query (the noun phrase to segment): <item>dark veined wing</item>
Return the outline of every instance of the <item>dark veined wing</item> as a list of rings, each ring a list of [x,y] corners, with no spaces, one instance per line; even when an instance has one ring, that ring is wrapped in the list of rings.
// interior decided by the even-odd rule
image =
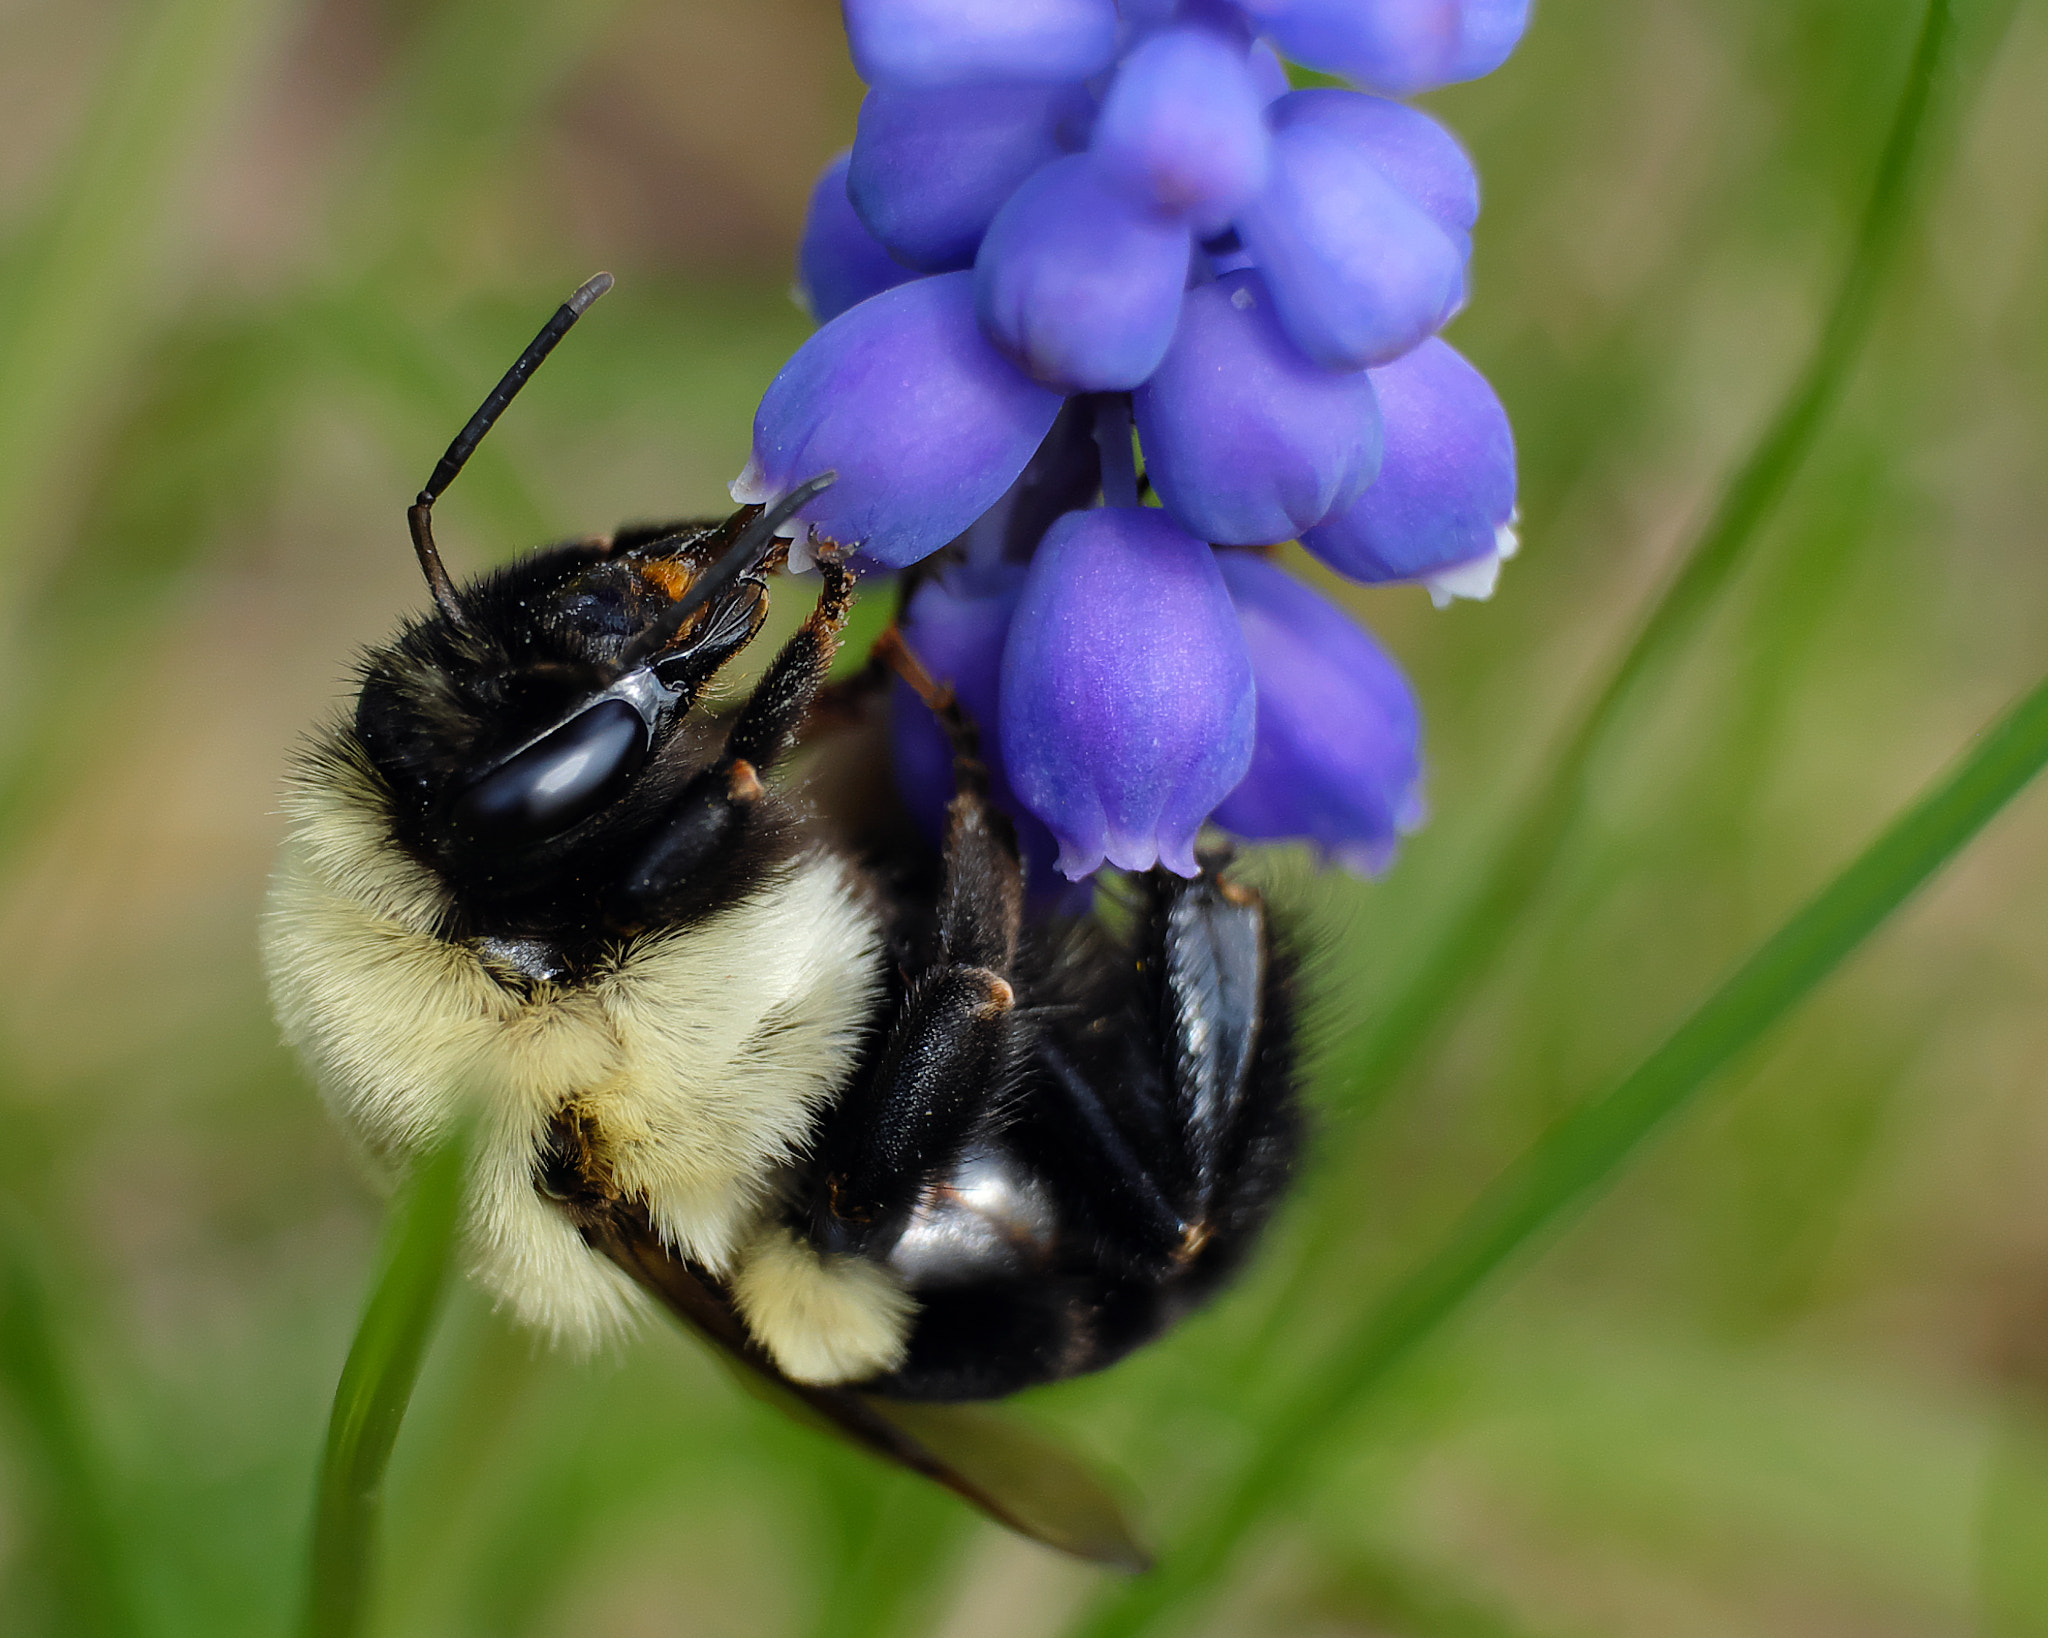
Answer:
[[[945,1487],[990,1518],[1023,1536],[1090,1562],[1128,1571],[1146,1571],[1152,1562],[1106,1483],[1072,1452],[1013,1418],[980,1407],[888,1401],[849,1388],[808,1386],[789,1381],[750,1337],[720,1290],[663,1247],[642,1212],[616,1204],[611,1210],[583,1225],[584,1235],[709,1344],[730,1365],[742,1388],[797,1418]]]

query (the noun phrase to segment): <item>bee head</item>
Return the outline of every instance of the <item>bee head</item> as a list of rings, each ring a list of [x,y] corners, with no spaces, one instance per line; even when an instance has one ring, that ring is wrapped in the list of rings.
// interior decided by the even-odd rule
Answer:
[[[545,549],[437,599],[436,610],[366,657],[354,735],[391,793],[393,829],[403,844],[455,881],[472,889],[559,877],[592,845],[652,825],[716,747],[690,711],[719,670],[754,638],[767,614],[766,576],[782,551],[776,529],[831,479],[804,485],[769,512],[747,507],[723,524],[673,531],[628,530],[613,539]]]

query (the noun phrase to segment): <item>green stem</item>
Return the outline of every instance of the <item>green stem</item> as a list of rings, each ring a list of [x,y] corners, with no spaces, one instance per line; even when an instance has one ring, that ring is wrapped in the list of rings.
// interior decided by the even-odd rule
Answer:
[[[347,1358],[336,1392],[316,1495],[308,1594],[301,1630],[306,1638],[350,1638],[362,1631],[369,1598],[386,1471],[395,1441],[445,1298],[457,1235],[467,1146],[454,1138],[422,1159],[393,1214],[384,1265]]]
[[[1127,1638],[1148,1629],[1220,1578],[1239,1542],[1263,1516],[1301,1486],[1320,1456],[1336,1444],[1332,1430],[1515,1255],[1614,1177],[1640,1144],[1732,1060],[1780,1021],[2048,764],[2048,680],[1985,733],[1960,767],[1884,832],[1861,856],[1762,945],[1668,1040],[1613,1090],[1567,1117],[1508,1169],[1455,1225],[1442,1245],[1346,1334],[1310,1378],[1284,1400],[1262,1430],[1254,1454],[1214,1507],[1153,1575],[1105,1605],[1079,1629],[1080,1638]]]
[[[60,1628],[81,1638],[116,1638],[139,1630],[123,1534],[117,1526],[111,1475],[80,1398],[78,1373],[32,1224],[13,1210],[11,1202],[0,1216],[0,1394],[16,1417],[26,1455],[38,1471],[41,1510],[29,1550],[55,1593]]]
[[[1850,258],[1811,357],[1779,409],[1730,483],[1686,559],[1559,750],[1545,762],[1549,772],[1472,894],[1368,1033],[1334,1052],[1330,1082],[1348,1088],[1346,1104],[1332,1113],[1335,1121],[1355,1120],[1371,1109],[1506,945],[1559,853],[1581,802],[1587,771],[1623,708],[1645,677],[1677,650],[1721,595],[1811,449],[1828,412],[1840,396],[1870,332],[1875,308],[1908,220],[1918,159],[1925,148],[1934,91],[1955,30],[1951,0],[1930,0]]]

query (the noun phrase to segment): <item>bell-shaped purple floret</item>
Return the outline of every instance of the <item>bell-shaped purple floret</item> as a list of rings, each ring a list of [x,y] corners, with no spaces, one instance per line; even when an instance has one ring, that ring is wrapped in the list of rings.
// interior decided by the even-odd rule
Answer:
[[[1369,371],[1328,371],[1305,358],[1280,327],[1264,284],[1255,272],[1239,272],[1188,292],[1177,334],[1164,362],[1133,400],[1148,472],[1168,513],[1196,538],[1218,544],[1257,545],[1288,540],[1356,500],[1378,471],[1382,431]]]
[[[1439,86],[1478,78],[1501,66],[1518,42],[1527,24],[1530,0],[1246,0],[1246,6],[1286,57],[1313,68],[1344,76],[1383,93],[1404,98]]]
[[[1005,200],[1033,171],[1061,155],[1063,141],[1078,146],[1087,139],[1080,117],[1086,94],[1070,85],[1001,85],[928,90],[875,89],[863,100],[847,181],[848,197],[864,225],[898,260],[920,271],[949,271],[971,266],[983,233]]]
[[[752,459],[732,491],[742,504],[771,502],[822,471],[837,471],[838,480],[798,514],[818,536],[898,568],[919,560],[960,533],[1000,498],[1036,450],[1060,408],[1061,397],[1027,378],[989,344],[974,319],[972,275],[964,272],[921,279],[887,290],[847,311],[810,337],[771,383],[755,416]]]
[[[875,86],[926,88],[972,84],[1080,81],[1109,66],[1117,47],[1118,21],[1114,0],[843,0],[844,19],[854,64],[862,79]]]
[[[1175,332],[1191,251],[1190,231],[1181,219],[1139,206],[1103,185],[1090,156],[1072,155],[1034,173],[999,211],[982,244],[975,268],[977,310],[986,333],[1029,374],[1066,392],[1130,390],[1156,370]]]
[[[1450,71],[1453,83],[1484,77],[1502,66],[1517,47],[1527,27],[1531,7],[1530,0],[1466,0],[1461,10],[1459,49]]]
[[[1004,768],[998,707],[1003,648],[1026,573],[1021,565],[982,566],[951,565],[920,584],[901,617],[902,636],[933,678],[949,685],[979,734],[981,759],[988,771],[991,797],[1014,819],[1029,881],[1050,885],[1057,846],[1048,830],[1016,801]],[[943,841],[946,807],[956,792],[951,741],[929,708],[905,684],[897,683],[891,701],[890,736],[898,788],[915,821],[934,846]]]
[[[1469,254],[1470,238],[1480,207],[1478,178],[1468,155],[1450,131],[1422,111],[1389,99],[1334,88],[1312,88],[1291,92],[1274,104],[1268,115],[1278,129],[1310,125],[1354,145],[1393,186],[1447,232],[1462,254]]]
[[[1393,364],[1371,372],[1384,424],[1384,453],[1379,478],[1354,504],[1302,535],[1303,545],[1341,574],[1366,582],[1422,580],[1446,595],[1486,595],[1499,560],[1513,554],[1516,475],[1514,443],[1507,415],[1486,379],[1447,343],[1434,338]]]
[[[1145,38],[1119,67],[1095,125],[1091,150],[1105,179],[1135,200],[1157,208],[1192,214],[1199,224],[1220,226],[1264,185],[1268,166],[1269,136],[1261,113],[1268,100],[1247,58],[1246,46],[1206,27],[1175,27]]]
[[[827,165],[812,192],[798,254],[798,288],[811,315],[821,325],[871,295],[917,276],[895,260],[867,230],[853,209],[846,188],[849,155],[842,153]]]
[[[1323,120],[1290,118],[1291,95],[1268,110],[1274,125],[1272,168],[1267,189],[1239,213],[1237,227],[1269,285],[1282,323],[1295,343],[1313,360],[1331,369],[1355,369],[1388,362],[1416,346],[1452,316],[1463,297],[1466,251],[1462,235],[1454,237],[1374,163],[1372,153],[1346,132],[1329,129]]]
[[[1005,760],[1017,795],[1060,841],[1059,870],[1075,880],[1108,863],[1134,871],[1159,865],[1187,877],[1197,873],[1194,838],[1211,809],[1241,780],[1251,755],[1254,706],[1252,674],[1242,635],[1213,552],[1153,508],[1104,508],[1067,514],[1050,529],[1031,566],[1004,652],[999,713]]]
[[[1259,40],[1254,42],[1248,56],[1248,66],[1263,103],[1269,103],[1290,92],[1291,84],[1286,68],[1269,42]]]
[[[1220,568],[1237,610],[1257,684],[1256,744],[1247,776],[1215,810],[1214,822],[1250,840],[1308,838],[1346,867],[1375,874],[1388,866],[1400,836],[1422,822],[1419,710],[1410,685],[1399,668],[1357,623],[1280,567],[1253,554],[1219,553]]]

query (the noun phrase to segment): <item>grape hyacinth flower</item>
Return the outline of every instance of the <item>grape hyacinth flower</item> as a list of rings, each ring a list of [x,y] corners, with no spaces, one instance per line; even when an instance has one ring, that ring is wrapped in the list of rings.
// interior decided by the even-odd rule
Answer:
[[[1114,506],[1068,512],[1048,530],[1032,561],[1003,649],[999,726],[1011,780],[1023,805],[1047,824],[1062,843],[1058,867],[1070,880],[1090,874],[1105,861],[1131,871],[1161,865],[1187,877],[1196,874],[1194,839],[1203,820],[1245,776],[1253,753],[1254,691],[1250,657],[1214,552],[1155,508]]]
[[[1014,815],[1032,874],[1084,879],[1103,865],[1193,873],[1204,823],[1249,839],[1303,839],[1346,868],[1377,872],[1422,815],[1419,710],[1399,669],[1349,616],[1290,574],[1269,550],[1291,540],[1348,580],[1421,584],[1437,601],[1487,596],[1516,544],[1515,453],[1507,416],[1486,380],[1438,334],[1465,303],[1479,188],[1467,155],[1446,128],[1400,98],[1493,71],[1526,29],[1528,0],[843,0],[853,60],[869,86],[852,151],[829,164],[815,189],[799,259],[798,290],[820,325],[766,391],[735,498],[768,504],[828,467],[839,479],[796,513],[793,563],[819,542],[913,576],[899,619],[905,641],[978,723],[996,799]],[[912,813],[934,831],[952,783],[945,738],[906,688],[891,721],[897,780]],[[1357,86],[1291,89],[1282,58]]]

